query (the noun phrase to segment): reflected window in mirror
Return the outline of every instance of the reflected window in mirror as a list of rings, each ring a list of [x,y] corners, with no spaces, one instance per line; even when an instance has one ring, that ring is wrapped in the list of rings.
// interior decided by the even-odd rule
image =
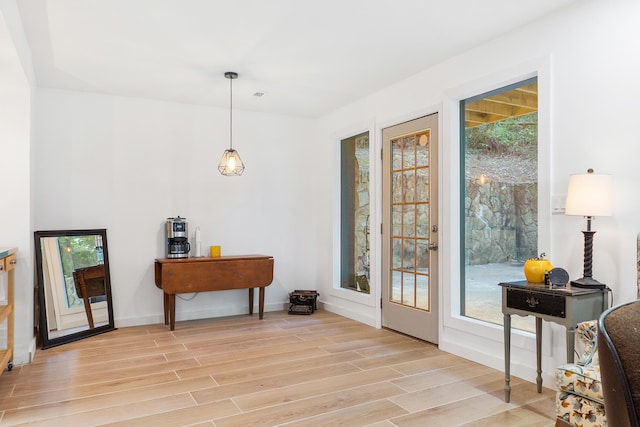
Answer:
[[[102,237],[98,235],[92,235],[90,236],[70,236],[50,237],[46,239],[57,239],[59,252],[61,256],[62,273],[64,277],[65,283],[66,305],[68,308],[76,306],[83,307],[82,295],[79,296],[77,290],[77,284],[74,279],[73,274],[75,270],[104,264]],[[106,294],[89,298],[91,302],[106,301]]]

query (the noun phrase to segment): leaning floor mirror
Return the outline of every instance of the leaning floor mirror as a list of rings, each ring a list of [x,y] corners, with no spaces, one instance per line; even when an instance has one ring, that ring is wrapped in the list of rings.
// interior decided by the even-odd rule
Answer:
[[[44,349],[110,331],[115,329],[114,324],[106,229],[91,229],[87,230],[68,230],[38,231],[34,233],[35,241],[36,273],[40,315],[39,324],[41,342]]]

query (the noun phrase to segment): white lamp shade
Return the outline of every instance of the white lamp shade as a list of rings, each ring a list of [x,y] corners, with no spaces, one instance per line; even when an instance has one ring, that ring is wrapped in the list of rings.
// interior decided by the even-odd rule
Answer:
[[[576,215],[588,217],[608,216],[612,216],[612,184],[611,175],[603,174],[585,173],[587,174],[574,174],[570,176],[565,211],[566,215]]]

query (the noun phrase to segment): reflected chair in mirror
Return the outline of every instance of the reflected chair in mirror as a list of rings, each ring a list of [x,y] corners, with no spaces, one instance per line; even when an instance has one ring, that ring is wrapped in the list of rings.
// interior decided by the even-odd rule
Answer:
[[[105,277],[105,269],[103,264],[83,268],[79,268],[73,271],[73,277],[78,297],[83,299],[85,311],[86,313],[90,328],[94,329],[94,322],[91,307],[91,299],[97,297],[106,296]]]
[[[640,300],[616,306],[604,312],[599,319],[598,330],[598,350],[600,354],[600,362],[605,405],[609,427],[617,427],[638,426],[640,421]]]
[[[603,393],[602,389],[597,341],[597,319],[578,324],[576,330],[576,348],[579,359],[574,363],[567,363],[557,368],[555,372],[556,388],[556,412],[557,416],[556,427],[572,426],[577,427],[600,427],[607,426]]]

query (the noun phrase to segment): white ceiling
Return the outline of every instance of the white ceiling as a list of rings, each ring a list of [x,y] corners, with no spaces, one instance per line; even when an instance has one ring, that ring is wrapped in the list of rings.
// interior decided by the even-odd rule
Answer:
[[[530,1],[496,0],[217,0],[27,0],[18,2],[27,39],[31,48],[38,87],[67,89],[225,107],[229,106],[229,82],[223,75],[225,71],[238,71],[239,79],[234,81],[234,108],[316,117],[405,78],[444,60],[534,20],[578,0],[542,0]],[[265,96],[255,97],[255,92],[263,92]]]

